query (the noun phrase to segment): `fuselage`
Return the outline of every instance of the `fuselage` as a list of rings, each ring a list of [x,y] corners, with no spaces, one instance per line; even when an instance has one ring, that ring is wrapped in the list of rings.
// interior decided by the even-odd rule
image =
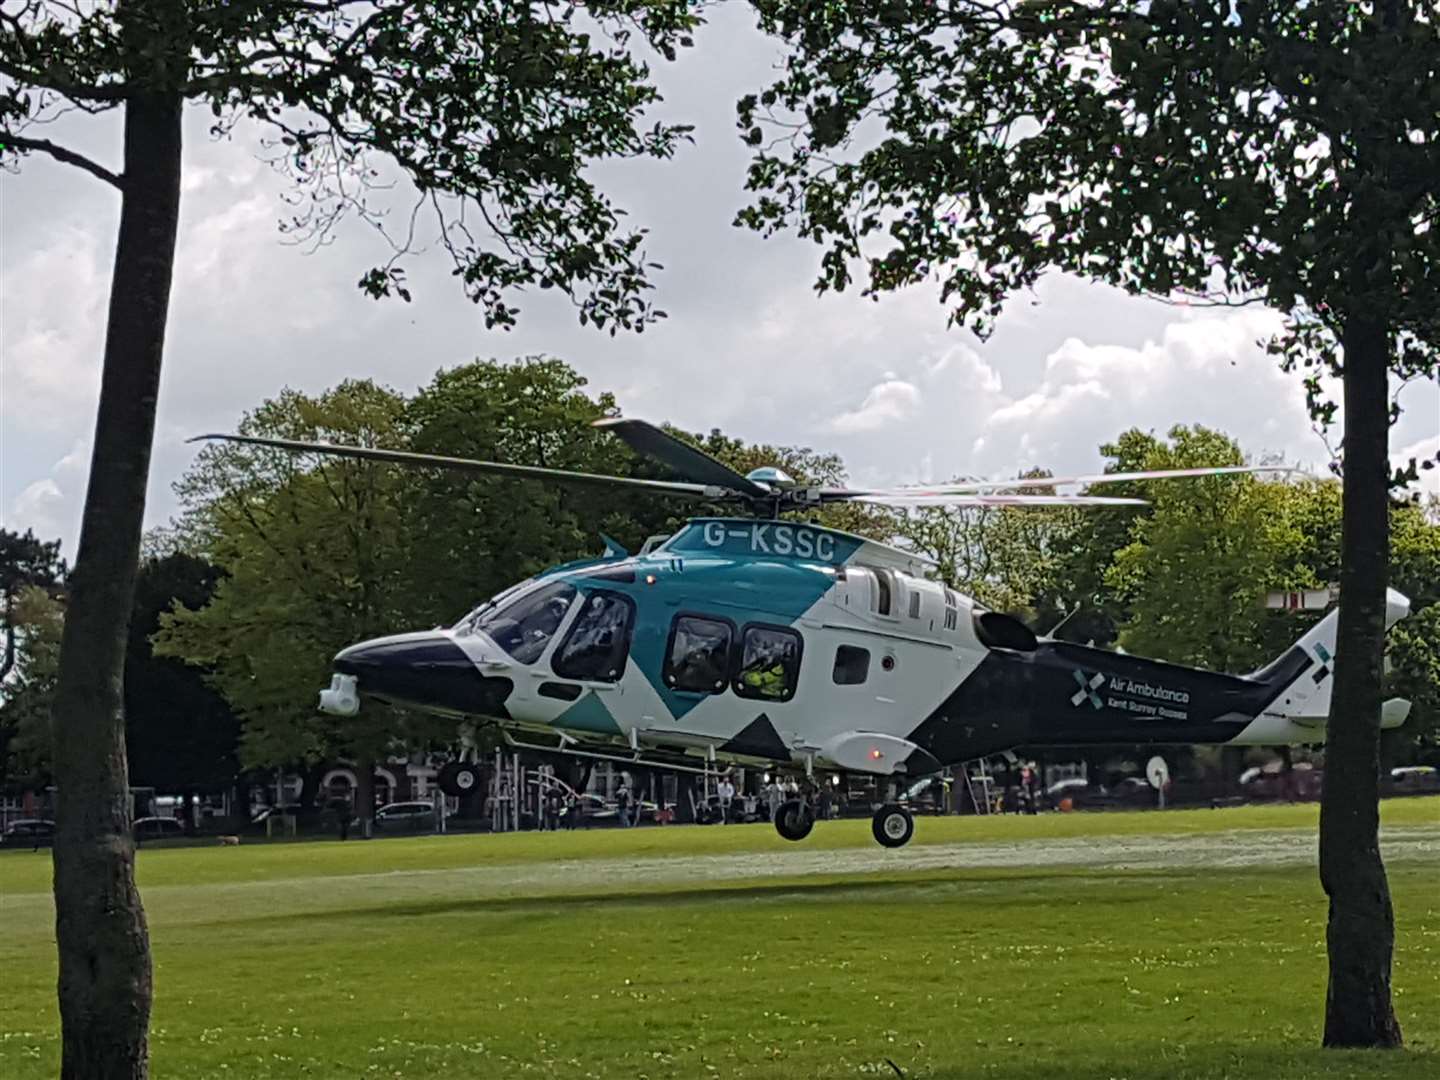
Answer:
[[[927,577],[925,564],[907,552],[819,526],[745,519],[696,519],[653,550],[560,566],[502,594],[450,629],[384,638],[350,647],[337,656],[330,711],[353,712],[354,693],[457,716],[493,719],[514,731],[560,733],[570,743],[705,754],[720,759],[758,759],[864,772],[917,774],[1021,745],[1323,741],[1323,730],[1305,720],[1328,703],[1326,635],[1304,639],[1271,667],[1250,677],[1205,672],[1034,637],[1024,626]]]

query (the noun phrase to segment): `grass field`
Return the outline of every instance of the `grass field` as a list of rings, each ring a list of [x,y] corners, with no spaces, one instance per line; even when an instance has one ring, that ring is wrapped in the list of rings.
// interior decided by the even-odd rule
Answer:
[[[138,857],[157,965],[152,1054],[155,1077],[585,1078],[895,1076],[889,1059],[909,1078],[1440,1077],[1440,799],[1405,799],[1384,805],[1385,846],[1397,911],[1396,1003],[1410,1048],[1397,1054],[1316,1051],[1324,978],[1324,900],[1313,871],[1314,807],[919,821],[915,843],[896,853],[873,846],[866,822],[825,823],[802,845],[788,845],[763,826],[284,843],[143,850]],[[0,854],[0,1078],[53,1077],[58,1055],[48,857],[24,851]]]

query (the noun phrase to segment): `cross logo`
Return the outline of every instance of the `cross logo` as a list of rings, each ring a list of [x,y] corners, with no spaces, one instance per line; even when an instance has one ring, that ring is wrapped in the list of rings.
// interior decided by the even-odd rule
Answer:
[[[1099,672],[1087,680],[1084,671],[1076,669],[1071,672],[1080,689],[1070,698],[1072,705],[1078,707],[1088,699],[1092,707],[1097,710],[1102,707],[1102,702],[1096,690],[1104,684],[1105,676]]]

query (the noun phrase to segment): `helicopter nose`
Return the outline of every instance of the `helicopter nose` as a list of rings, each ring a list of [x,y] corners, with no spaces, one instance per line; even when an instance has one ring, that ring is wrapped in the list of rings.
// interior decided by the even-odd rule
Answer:
[[[505,716],[503,703],[514,686],[509,679],[483,676],[467,654],[448,636],[436,633],[417,633],[378,638],[351,646],[337,654],[332,665],[337,672],[355,677],[361,694],[412,707],[469,715]]]

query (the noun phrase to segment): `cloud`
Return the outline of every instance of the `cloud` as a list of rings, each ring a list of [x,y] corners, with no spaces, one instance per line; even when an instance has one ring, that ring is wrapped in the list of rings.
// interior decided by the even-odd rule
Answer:
[[[20,531],[30,527],[43,540],[61,537],[66,552],[73,553],[78,537],[89,458],[89,445],[83,440],[76,442],[71,451],[54,463],[49,474],[31,482],[12,501],[9,514]]]
[[[1417,488],[1423,493],[1440,496],[1440,432],[1395,450],[1391,453],[1391,463],[1393,468],[1404,468],[1414,459],[1420,467],[1420,479]],[[1434,463],[1430,469],[1425,469],[1423,464],[1428,461]]]
[[[850,433],[876,430],[904,420],[913,415],[920,401],[920,389],[911,383],[900,379],[891,378],[873,387],[857,410],[841,413],[830,422],[830,430],[842,433]]]
[[[0,320],[0,346],[4,359],[0,414],[7,429],[22,431],[68,430],[76,414],[90,412],[98,395],[99,369],[96,361],[103,338],[108,281],[101,268],[98,233],[73,221],[59,225],[47,238],[44,245],[29,250],[0,274],[0,295],[3,299],[4,318]]]
[[[285,182],[255,159],[255,132],[240,126],[231,140],[209,140],[204,109],[189,112],[180,237],[146,525],[160,524],[177,509],[169,485],[196,459],[188,435],[232,428],[242,414],[287,387],[315,393],[346,378],[369,378],[409,392],[439,369],[473,359],[547,353],[574,364],[595,391],[613,391],[625,413],[704,432],[715,426],[748,441],[806,445],[842,454],[854,483],[875,487],[967,475],[1006,476],[1030,465],[1082,472],[1100,465],[1098,447],[1132,425],[1163,432],[1176,423],[1203,423],[1231,433],[1252,453],[1277,451],[1320,467],[1329,457],[1305,413],[1303,389],[1253,343],[1273,330],[1276,317],[1253,311],[1189,312],[1053,273],[1013,300],[987,342],[948,328],[934,286],[919,286],[871,302],[854,293],[816,295],[814,245],[789,235],[765,239],[730,225],[743,194],[748,152],[735,137],[733,101],[770,76],[775,53],[742,8],[720,10],[679,64],[658,66],[668,119],[697,123],[696,142],[668,162],[598,162],[593,176],[647,235],[647,256],[662,264],[653,298],[670,316],[639,335],[609,336],[578,326],[574,309],[551,291],[521,294],[521,324],[512,332],[488,331],[435,249],[405,261],[415,302],[374,303],[356,290],[358,276],[390,253],[372,229],[345,221],[330,245],[309,256],[283,243],[276,230]],[[55,464],[92,429],[118,202],[111,188],[36,156],[6,186],[0,225],[0,344],[4,354],[0,505],[17,520],[73,539],[83,495],[84,454],[66,471]],[[1407,448],[1439,430],[1434,384],[1408,390],[1392,444]],[[112,115],[94,121],[75,148],[112,162],[118,136]],[[68,116],[54,126],[58,142],[82,131]]]
[[[1276,450],[1314,464],[1326,457],[1324,445],[1313,432],[1297,379],[1280,371],[1257,342],[1278,330],[1280,317],[1266,311],[1243,311],[1217,315],[1186,314],[1165,325],[1159,335],[1136,346],[1121,346],[1071,336],[1046,357],[1040,383],[1000,405],[986,418],[973,449],[979,467],[990,471],[1040,465],[1065,470],[1098,463],[1098,447],[1131,426],[1163,433],[1176,424],[1201,424],[1233,434],[1251,454]]]

